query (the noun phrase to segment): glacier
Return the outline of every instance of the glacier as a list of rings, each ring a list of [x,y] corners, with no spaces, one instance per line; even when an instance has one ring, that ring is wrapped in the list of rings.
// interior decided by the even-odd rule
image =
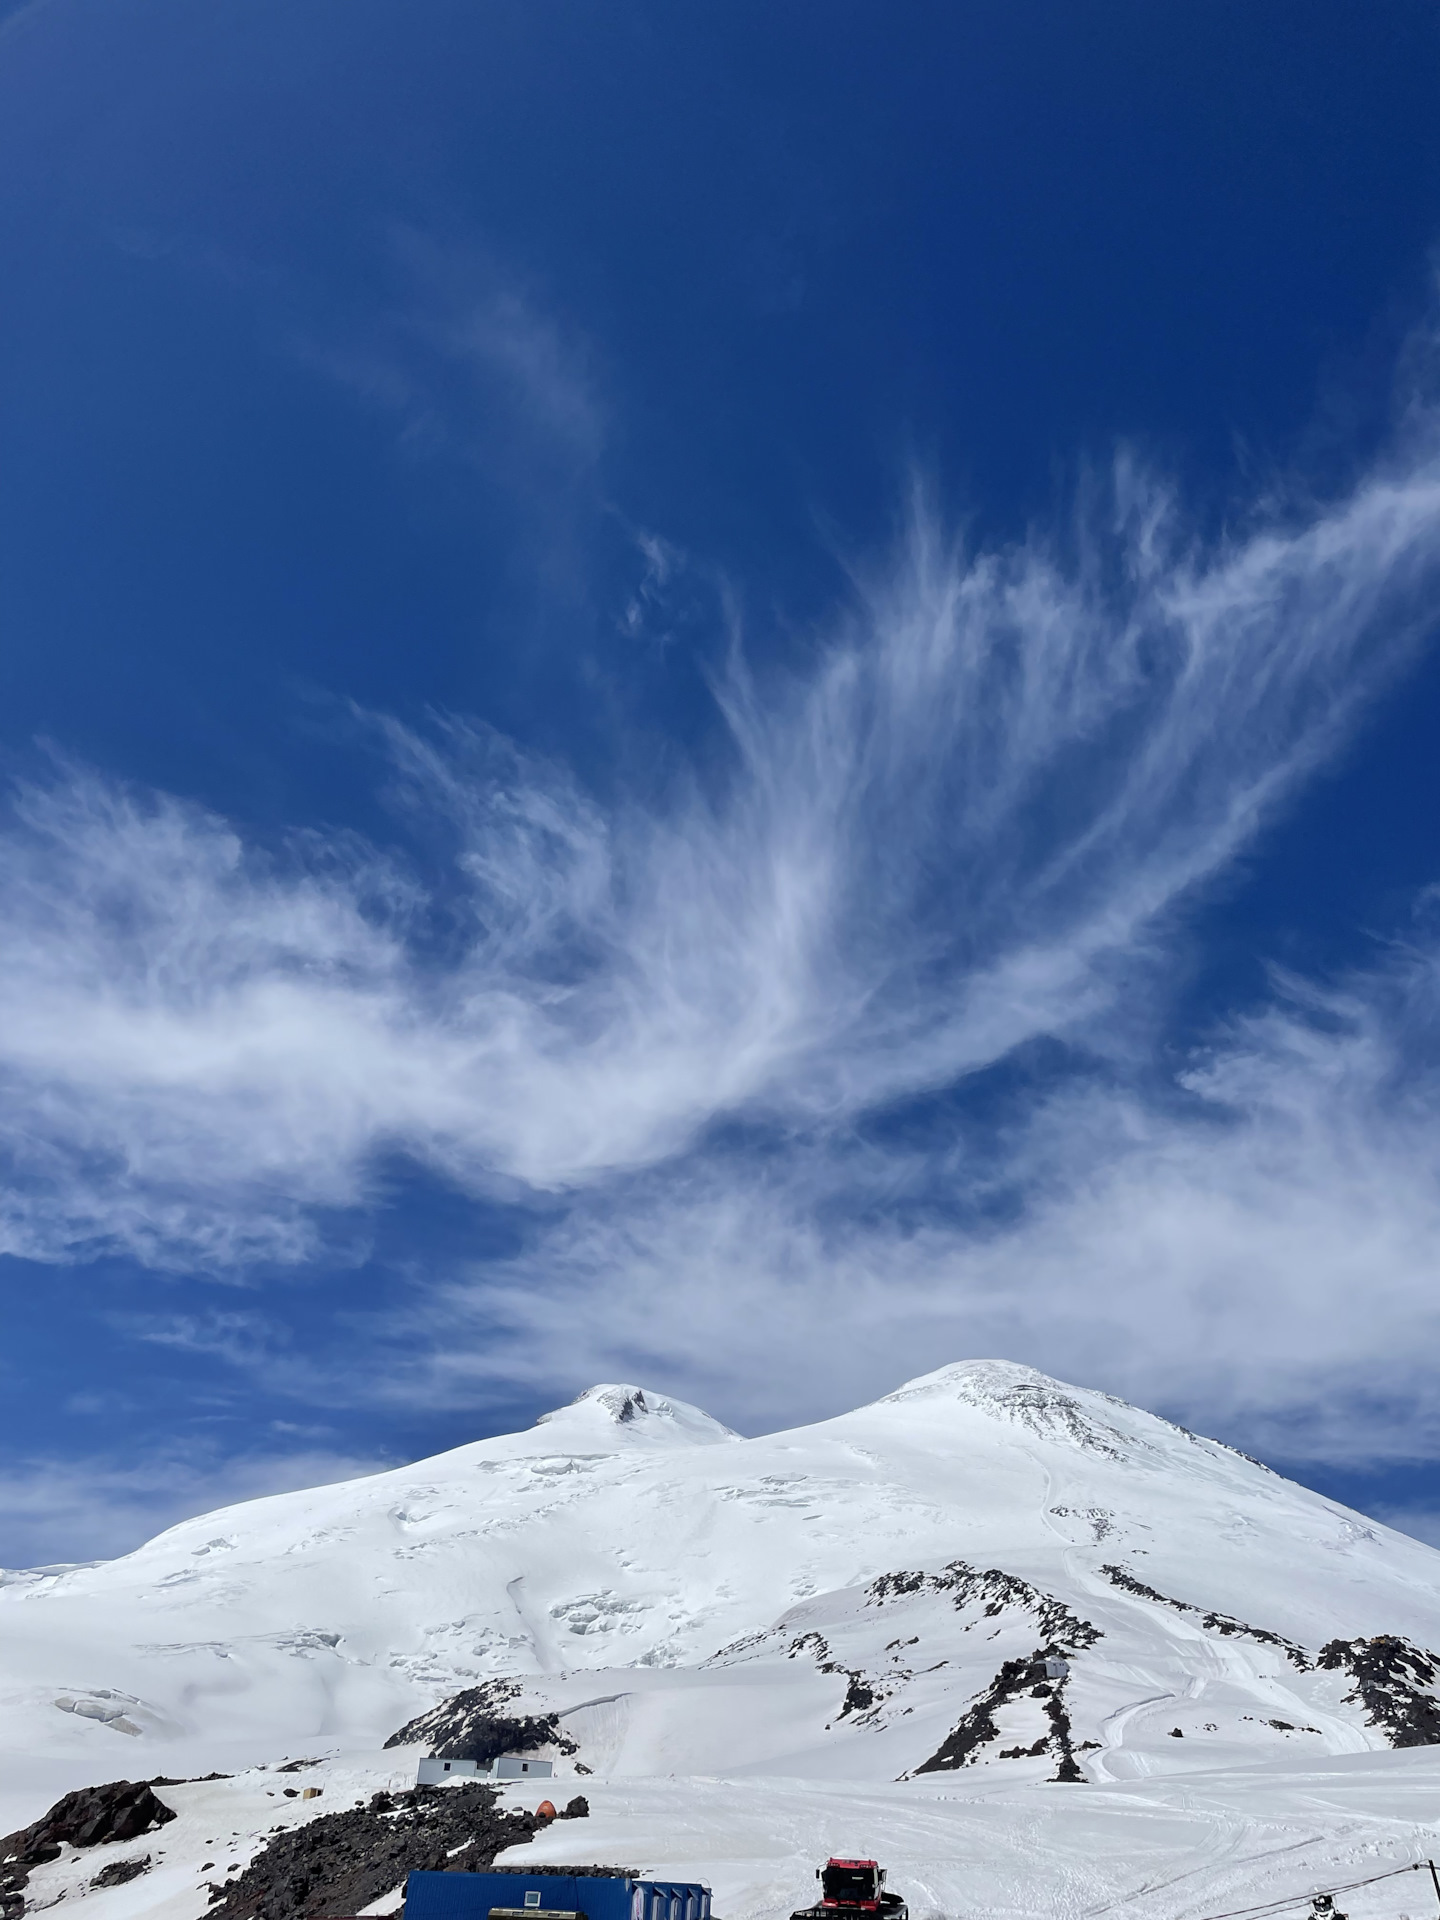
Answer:
[[[523,1716],[554,1715],[556,1776],[581,1776],[593,1809],[583,1856],[712,1881],[725,1920],[780,1915],[809,1894],[811,1865],[830,1850],[876,1853],[916,1915],[1028,1912],[1209,1915],[1428,1858],[1440,1816],[1440,1554],[1148,1412],[1006,1361],[950,1364],[839,1418],[750,1440],[652,1388],[603,1384],[519,1434],[480,1441],[400,1470],[224,1509],[176,1527],[115,1562],[0,1574],[0,1832],[30,1821],[64,1790],[110,1778],[181,1776],[163,1864],[126,1885],[93,1892],[74,1860],[48,1868],[46,1901],[83,1899],[96,1920],[195,1920],[220,1827],[242,1848],[307,1810],[277,1787],[276,1765],[299,1755],[325,1790],[312,1812],[412,1776],[417,1747],[384,1745],[406,1724],[469,1689]],[[1355,1919],[1431,1915],[1436,1897],[1423,1873],[1378,1884],[1342,1901]],[[576,1832],[540,1833],[523,1857],[575,1860]]]

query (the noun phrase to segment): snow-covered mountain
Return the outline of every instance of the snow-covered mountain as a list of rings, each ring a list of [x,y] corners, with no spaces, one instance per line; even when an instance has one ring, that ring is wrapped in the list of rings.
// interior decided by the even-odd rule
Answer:
[[[636,1387],[599,1386],[521,1435],[479,1442],[395,1472],[229,1508],[172,1529],[120,1561],[0,1577],[0,1709],[12,1824],[62,1789],[119,1774],[201,1773],[300,1752],[377,1749],[402,1725],[460,1691],[508,1679],[506,1712],[556,1713],[560,1764],[607,1778],[674,1773],[879,1783],[949,1771],[1007,1781],[1113,1781],[1267,1761],[1297,1762],[1440,1739],[1430,1648],[1440,1644],[1440,1555],[1152,1415],[1007,1362],[950,1365],[846,1416],[758,1439],[741,1439],[695,1408]]]

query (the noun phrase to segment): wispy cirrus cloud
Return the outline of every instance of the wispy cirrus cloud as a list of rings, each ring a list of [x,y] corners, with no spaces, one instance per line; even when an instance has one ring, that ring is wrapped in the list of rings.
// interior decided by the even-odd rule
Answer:
[[[1376,1515],[1385,1524],[1434,1546],[1440,1547],[1440,1514],[1430,1507],[1395,1507],[1381,1509]]]
[[[718,683],[713,754],[656,790],[606,802],[483,728],[444,718],[423,733],[378,719],[396,801],[443,831],[448,863],[412,868],[351,838],[310,834],[266,852],[199,807],[68,767],[17,790],[0,842],[0,1146],[9,1167],[4,1245],[41,1260],[119,1249],[159,1267],[302,1263],[371,1201],[386,1162],[407,1155],[467,1192],[548,1206],[535,1261],[436,1300],[461,1323],[475,1304],[514,1333],[495,1363],[524,1371],[525,1301],[566,1301],[573,1352],[732,1380],[826,1335],[826,1396],[875,1385],[929,1353],[997,1347],[1134,1390],[1250,1406],[1246,1353],[1312,1395],[1331,1379],[1357,1273],[1380,1271],[1389,1305],[1356,1319],[1352,1355],[1395,1351],[1433,1222],[1422,1148],[1431,1096],[1416,1085],[1413,1125],[1389,1124],[1382,1065],[1398,1045],[1368,987],[1322,1018],[1295,998],[1236,1030],[1178,1087],[1179,1119],[1116,1064],[1151,1045],[1149,1017],[1180,904],[1225,867],[1347,733],[1429,625],[1440,579],[1440,425],[1417,404],[1392,448],[1339,499],[1256,511],[1241,529],[1204,541],[1171,492],[1129,462],[1066,538],[967,553],[920,496],[897,554],[865,573],[804,672],[754,674],[738,648]],[[956,1087],[1040,1037],[1085,1043],[1110,1069],[1044,1088],[998,1149],[860,1147],[857,1130],[884,1108]],[[1333,1305],[1312,1363],[1300,1304],[1315,1292]]]
[[[334,312],[319,298],[320,312],[306,313],[305,289],[291,278],[283,278],[284,306],[272,319],[291,354],[395,422],[402,444],[414,452],[445,456],[496,480],[553,519],[568,486],[592,482],[607,438],[607,409],[592,367],[593,351],[581,329],[564,325],[524,277],[473,245],[457,245],[404,227],[391,230],[381,256],[389,297],[362,318]]]
[[[992,1140],[974,1120],[928,1161],[906,1142],[772,1137],[761,1154],[691,1159],[585,1195],[516,1257],[454,1277],[433,1296],[420,1348],[373,1391],[465,1403],[498,1381],[580,1379],[628,1364],[751,1430],[816,1418],[884,1392],[928,1356],[1003,1355],[1137,1399],[1276,1459],[1386,1462],[1433,1457],[1440,1431],[1430,1358],[1440,1337],[1435,1248],[1440,1244],[1438,938],[1428,937],[1330,991],[1282,980],[1268,1009],[1233,1025],[1155,1096],[1100,1068],[1052,1076]]]
[[[42,1457],[14,1459],[0,1471],[0,1527],[9,1557],[20,1567],[36,1569],[64,1562],[82,1540],[93,1558],[126,1553],[167,1527],[223,1505],[384,1471],[395,1461],[318,1445],[285,1449],[279,1433],[274,1452],[197,1446],[193,1439],[183,1447],[151,1450],[139,1457],[97,1452],[64,1458]]]

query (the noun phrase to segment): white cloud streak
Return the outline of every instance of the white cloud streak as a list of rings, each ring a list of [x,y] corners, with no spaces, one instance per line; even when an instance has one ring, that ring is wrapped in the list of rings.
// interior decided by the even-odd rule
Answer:
[[[591,352],[582,332],[564,329],[523,281],[474,248],[440,244],[408,228],[393,230],[388,251],[397,284],[392,302],[360,323],[333,314],[307,325],[290,316],[280,323],[291,354],[397,422],[402,444],[414,453],[445,454],[498,481],[508,494],[527,493],[544,516],[553,519],[565,488],[592,476],[605,444],[607,418],[590,372]],[[247,273],[245,266],[226,260],[227,273]]]
[[[65,1562],[81,1541],[92,1558],[126,1553],[171,1525],[227,1504],[385,1471],[395,1461],[357,1456],[317,1446],[282,1453],[242,1452],[224,1458],[219,1448],[196,1447],[193,1440],[184,1447],[121,1460],[108,1453],[18,1460],[0,1471],[0,1533],[16,1566],[33,1569]]]
[[[951,1086],[1043,1035],[1115,1044],[1167,953],[1177,906],[1224,868],[1346,732],[1425,630],[1440,582],[1440,451],[1434,414],[1413,410],[1399,445],[1344,496],[1202,544],[1167,491],[1123,461],[1105,503],[1067,543],[964,554],[921,499],[894,565],[866,580],[805,673],[755,679],[737,654],[716,689],[726,728],[715,758],[662,793],[602,807],[563,772],[455,720],[419,734],[379,722],[405,804],[447,825],[455,858],[437,885],[353,842],[308,836],[266,855],[198,806],[118,788],[73,767],[19,790],[0,844],[0,1144],[11,1166],[3,1244],[41,1260],[119,1248],[160,1267],[306,1261],[334,1215],[366,1206],[387,1156],[403,1153],[476,1194],[571,1196],[534,1258],[445,1307],[510,1316],[503,1365],[517,1371],[548,1303],[565,1302],[575,1364],[608,1352],[690,1375],[804,1368],[822,1321],[827,1385],[804,1410],[914,1370],[914,1357],[998,1347],[1068,1372],[1252,1415],[1280,1368],[1312,1413],[1299,1445],[1324,1448],[1312,1407],[1337,1379],[1352,1401],[1382,1357],[1407,1370],[1437,1222],[1425,1143],[1434,1108],[1428,1083],[1393,1112],[1384,1093],[1421,978],[1357,988],[1345,1005],[1275,1007],[1190,1073],[1181,1117],[1113,1084],[1050,1095],[1014,1143],[1006,1181],[1023,1202],[1009,1228],[862,1224],[916,1176],[894,1155],[847,1156],[847,1130],[886,1104]],[[696,1149],[718,1119],[766,1128],[782,1143],[767,1170]]]
[[[1400,462],[1294,530],[1261,529],[1206,556],[1179,545],[1174,508],[1132,472],[1121,471],[1114,528],[1093,533],[1069,571],[1038,545],[966,559],[944,543],[921,508],[894,576],[868,595],[805,679],[755,686],[737,664],[720,689],[734,761],[709,781],[605,816],[564,777],[452,722],[432,741],[388,729],[412,797],[449,817],[459,837],[450,910],[463,930],[439,961],[414,937],[425,900],[364,849],[297,842],[283,859],[262,859],[221,822],[180,801],[120,792],[80,773],[22,792],[0,850],[6,929],[0,956],[0,1126],[39,1198],[20,1197],[13,1234],[31,1252],[106,1234],[151,1256],[304,1255],[307,1209],[360,1201],[376,1153],[402,1149],[473,1185],[500,1178],[554,1190],[675,1154],[714,1116],[747,1111],[838,1119],[988,1065],[1033,1035],[1064,1032],[1108,1006],[1167,907],[1226,862],[1338,735],[1427,612],[1440,571],[1440,468],[1428,430]]]
[[[520,1257],[455,1282],[433,1302],[436,1337],[414,1376],[391,1384],[461,1402],[489,1380],[581,1378],[629,1363],[750,1430],[819,1417],[885,1391],[929,1358],[998,1353],[1156,1405],[1272,1458],[1392,1461],[1432,1456],[1440,1439],[1432,1357],[1439,1342],[1440,1084],[1416,1043],[1425,1034],[1433,1063],[1440,943],[1323,995],[1308,989],[1241,1024],[1182,1077],[1190,1098],[1156,1104],[1099,1077],[1051,1090],[1003,1147],[1004,1180],[1023,1208],[957,1219],[993,1179],[992,1164],[973,1176],[959,1153],[942,1170],[948,1206],[913,1203],[914,1156],[899,1146],[820,1155],[807,1140],[744,1163],[691,1164],[684,1180],[647,1178],[586,1198]]]
[[[1375,1516],[1388,1526],[1434,1546],[1440,1547],[1440,1513],[1431,1507],[1390,1507],[1377,1510]]]

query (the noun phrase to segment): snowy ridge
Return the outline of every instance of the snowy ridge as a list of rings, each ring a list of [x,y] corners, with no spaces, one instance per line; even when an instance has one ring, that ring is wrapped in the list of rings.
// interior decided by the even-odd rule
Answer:
[[[700,1410],[684,1402],[623,1384],[601,1384],[584,1391],[567,1407],[539,1416],[536,1428],[557,1428],[569,1435],[584,1432],[630,1443],[653,1445],[700,1445],[736,1441],[742,1437]]]
[[[101,1779],[249,1768],[285,1753],[370,1753],[386,1779],[399,1762],[379,1751],[409,1721],[458,1741],[513,1716],[531,1746],[605,1791],[659,1776],[828,1783],[835,1794],[920,1792],[922,1782],[951,1779],[975,1792],[1080,1793],[1264,1767],[1281,1773],[1360,1761],[1440,1736],[1440,1554],[1297,1487],[1234,1452],[1113,1399],[1005,1362],[944,1367],[847,1416],[748,1441],[686,1404],[632,1385],[598,1386],[522,1434],[480,1442],[384,1475],[232,1507],[175,1528],[115,1563],[56,1569],[0,1587],[0,1704],[7,1752],[0,1830],[32,1818],[62,1790]],[[435,1713],[463,1693],[473,1720]]]

